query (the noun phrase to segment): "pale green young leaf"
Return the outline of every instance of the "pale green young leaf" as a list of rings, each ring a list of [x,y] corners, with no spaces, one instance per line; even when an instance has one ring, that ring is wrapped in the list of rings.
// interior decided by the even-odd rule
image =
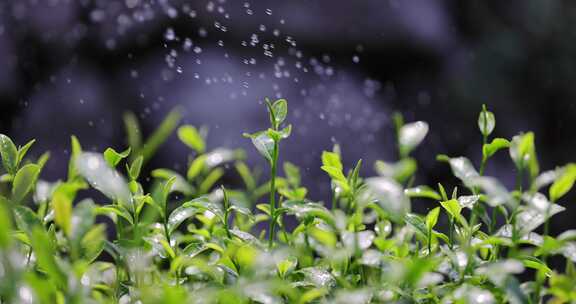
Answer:
[[[399,143],[403,156],[405,156],[409,153],[423,141],[427,134],[429,130],[429,126],[426,122],[420,121],[416,121],[418,122],[409,123],[402,126],[399,131],[398,138]]]
[[[187,179],[190,181],[194,180],[202,171],[204,169],[207,157],[207,154],[202,154],[204,155],[200,155],[193,160],[188,169],[187,174]]]
[[[253,144],[261,155],[263,156],[271,163],[273,159],[273,152],[275,143],[273,139],[269,136],[268,132],[262,131],[251,135],[245,133],[244,136],[251,138]]]
[[[495,138],[489,143],[483,145],[483,157],[487,159],[488,158],[492,157],[496,152],[502,149],[507,148],[510,146],[510,142],[508,140],[501,138]]]
[[[495,117],[493,113],[489,111],[488,112],[484,106],[483,109],[480,113],[478,119],[478,127],[481,133],[485,136],[489,136],[493,131],[495,127],[496,123]]]
[[[160,125],[146,141],[143,146],[141,152],[145,164],[152,157],[157,150],[168,138],[176,128],[181,118],[181,115],[179,109],[174,109],[167,115]]]
[[[186,125],[180,127],[177,132],[179,138],[184,144],[193,149],[198,153],[204,153],[205,149],[205,142],[203,138],[195,127],[191,125]]]
[[[37,141],[33,139],[31,140],[23,146],[18,148],[18,153],[17,166],[19,166],[22,162],[22,161],[31,147],[31,146]]]
[[[428,231],[430,231],[434,228],[437,223],[440,211],[440,207],[436,207],[430,211],[426,216],[425,222],[427,227]]]
[[[130,177],[130,179],[134,181],[137,180],[140,175],[141,170],[143,163],[143,158],[140,154],[140,156],[136,157],[129,167],[128,173]]]
[[[451,200],[440,202],[442,206],[452,218],[457,218],[460,216],[462,208],[459,202],[455,199],[451,199]]]
[[[562,170],[562,174],[557,178],[551,186],[549,190],[549,197],[552,202],[556,202],[560,198],[566,194],[573,186],[576,179],[576,164],[569,164]]]
[[[274,115],[276,126],[280,126],[285,119],[287,115],[288,111],[287,110],[287,101],[284,99],[278,99],[272,104],[272,108],[274,112]]]
[[[120,153],[116,151],[112,148],[107,148],[103,154],[106,161],[110,167],[116,167],[119,162],[123,159],[124,159],[128,157],[131,151],[130,147],[124,151],[120,152]]]

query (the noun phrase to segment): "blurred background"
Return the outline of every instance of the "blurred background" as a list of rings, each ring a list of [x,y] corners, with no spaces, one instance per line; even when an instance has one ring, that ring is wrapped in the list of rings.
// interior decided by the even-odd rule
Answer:
[[[42,177],[51,181],[65,176],[69,136],[75,133],[89,150],[102,151],[109,145],[121,151],[126,145],[122,117],[125,111],[135,112],[149,133],[171,109],[178,105],[186,123],[209,128],[209,147],[246,148],[250,165],[265,165],[242,133],[263,129],[268,125],[263,97],[289,99],[289,121],[294,125],[293,134],[283,145],[280,157],[303,167],[303,179],[313,199],[328,200],[329,180],[319,169],[321,151],[340,143],[346,166],[352,166],[358,158],[364,158],[363,176],[374,175],[373,162],[378,159],[392,161],[396,157],[390,116],[395,110],[403,113],[407,121],[426,120],[432,129],[422,146],[414,154],[421,164],[417,184],[441,182],[452,186],[457,184],[446,165],[435,161],[436,154],[465,155],[479,164],[481,139],[476,122],[482,103],[496,114],[497,124],[494,135],[509,138],[522,131],[534,130],[541,167],[547,169],[575,160],[576,138],[573,134],[576,115],[576,2],[568,1],[516,0],[512,1],[372,0],[339,1],[321,0],[280,1],[264,0],[235,1],[227,0],[5,0],[0,2],[0,132],[12,136],[19,144],[33,137],[39,139],[32,153],[51,150],[53,155]],[[149,167],[170,167],[184,172],[189,150],[173,136],[158,154]],[[515,170],[507,153],[499,153],[487,167],[487,174],[501,177],[509,188],[513,188]],[[552,230],[575,228],[568,223],[576,213],[573,195],[560,202],[569,209],[552,220]],[[228,180],[233,183],[237,177],[230,169]]]

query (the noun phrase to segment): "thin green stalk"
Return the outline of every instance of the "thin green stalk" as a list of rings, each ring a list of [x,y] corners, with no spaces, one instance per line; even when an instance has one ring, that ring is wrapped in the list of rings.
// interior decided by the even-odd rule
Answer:
[[[275,231],[274,233],[275,227],[275,208],[276,210],[275,201],[275,191],[276,191],[275,187],[277,167],[278,158],[279,150],[279,145],[277,141],[274,142],[273,156],[271,166],[270,199],[269,197],[270,209],[269,236],[269,248],[273,247],[274,239]]]

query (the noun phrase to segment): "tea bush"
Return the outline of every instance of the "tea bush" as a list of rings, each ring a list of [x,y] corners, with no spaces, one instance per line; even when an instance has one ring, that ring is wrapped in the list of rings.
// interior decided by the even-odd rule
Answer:
[[[495,115],[484,108],[479,115],[478,126],[483,142],[478,172],[468,158],[439,155],[438,160],[448,165],[460,183],[451,190],[444,185],[416,185],[417,162],[410,155],[426,136],[429,126],[424,121],[405,123],[400,115],[394,116],[399,158],[396,162],[377,161],[374,166],[378,176],[364,177],[361,160],[352,169],[342,166],[340,146],[321,154],[322,169],[331,183],[332,197],[329,205],[311,200],[301,182],[300,169],[289,162],[278,164],[282,140],[290,136],[291,126],[285,123],[288,113],[286,99],[266,101],[270,122],[269,129],[246,135],[263,158],[270,173],[267,181],[243,162],[244,151],[206,147],[206,131],[190,125],[179,126],[178,112],[171,113],[149,139],[143,139],[134,115],[125,115],[129,148],[119,152],[110,148],[102,153],[83,151],[79,140],[73,136],[67,177],[52,183],[39,178],[50,154],[44,153],[37,159],[25,158],[34,141],[18,147],[6,135],[0,135],[0,148],[3,170],[0,180],[0,297],[3,303],[421,303],[567,303],[576,301],[576,229],[553,236],[549,234],[549,218],[565,209],[560,203],[576,179],[576,163],[541,172],[537,159],[533,133],[523,133],[509,139],[491,137],[496,125]],[[152,170],[149,178],[141,173],[148,160],[176,128],[179,139],[189,148],[191,157],[186,173],[163,168]],[[509,153],[518,177],[516,189],[509,191],[496,178],[484,175],[484,167],[495,153]],[[244,185],[240,188],[218,186],[226,164],[230,162]],[[413,198],[429,207],[425,215],[410,211]],[[555,270],[547,263],[553,258],[566,266]]]

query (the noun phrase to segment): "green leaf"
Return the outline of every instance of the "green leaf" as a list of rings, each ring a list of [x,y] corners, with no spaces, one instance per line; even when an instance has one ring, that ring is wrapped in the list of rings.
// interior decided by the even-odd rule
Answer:
[[[563,170],[561,175],[556,179],[552,185],[549,190],[549,197],[552,202],[556,202],[560,198],[566,194],[573,186],[576,179],[576,164],[568,164]]]
[[[275,143],[273,139],[269,135],[267,131],[262,131],[251,135],[245,133],[244,136],[251,138],[253,144],[261,155],[265,157],[270,163],[273,161],[273,152]]]
[[[195,178],[201,173],[205,166],[207,155],[205,154],[197,157],[193,160],[187,172],[187,179],[191,181]]]
[[[468,158],[462,157],[458,157],[454,158],[450,158],[449,161],[453,174],[467,185],[469,184],[471,180],[479,176],[478,172],[477,172]]]
[[[284,99],[278,99],[272,104],[272,108],[274,112],[274,115],[276,126],[280,126],[285,119],[287,115],[287,101]]]
[[[375,161],[375,170],[379,175],[392,178],[398,182],[403,183],[410,178],[414,174],[417,169],[417,164],[415,160],[411,158],[407,157],[395,163],[389,163],[379,160]]]
[[[410,224],[416,231],[424,236],[427,236],[428,234],[429,229],[427,229],[427,222],[424,221],[420,215],[409,213],[405,215],[405,219],[406,223]]]
[[[212,202],[206,197],[199,197],[199,198],[189,201],[183,204],[182,207],[183,207],[187,208],[192,207],[196,208],[201,211],[208,211],[219,218],[219,219],[222,223],[224,220],[224,214],[222,208],[218,205]]]
[[[200,211],[197,207],[188,205],[182,205],[174,210],[170,215],[168,219],[168,223],[167,224],[169,232],[172,233],[176,229],[177,229],[179,225],[187,219],[192,217]]]
[[[83,257],[89,262],[94,261],[100,254],[104,248],[106,237],[106,226],[103,224],[98,224],[90,229],[87,233],[84,234],[80,242],[80,245],[83,251]]]
[[[179,109],[174,109],[167,115],[160,125],[154,132],[146,141],[143,146],[141,152],[145,162],[147,162],[154,154],[157,150],[168,138],[176,128],[181,118],[181,115]]]
[[[539,172],[539,166],[535,150],[534,137],[534,132],[529,132],[521,135],[514,136],[510,144],[509,152],[511,157],[515,164],[517,168],[523,169],[528,168],[531,178],[535,178]]]
[[[256,185],[256,181],[250,169],[244,162],[240,161],[239,161],[234,164],[236,165],[235,166],[236,170],[242,179],[246,187],[249,191],[255,189]]]
[[[17,203],[21,202],[24,198],[33,188],[40,173],[40,167],[35,164],[28,164],[21,168],[16,174],[13,181],[12,196],[12,200]]]
[[[139,154],[142,147],[142,133],[139,124],[138,120],[135,114],[131,112],[126,112],[123,117],[124,123],[125,128],[127,136],[127,143],[134,153],[133,155]]]
[[[293,257],[289,257],[277,263],[277,270],[279,275],[283,278],[289,273],[293,271],[296,267],[298,263],[298,262],[297,258]]]
[[[70,182],[61,184],[56,187],[52,196],[52,207],[54,211],[56,225],[57,223],[67,236],[71,236],[72,222],[72,207],[73,201],[76,195],[77,191],[84,188],[84,184],[75,182]]]
[[[429,130],[429,125],[425,122],[421,121],[417,121],[412,123],[406,124],[401,127],[399,131],[398,138],[400,149],[402,152],[402,156],[405,156],[409,153],[423,141],[427,134]]]
[[[379,204],[392,218],[392,219],[399,220],[403,219],[405,214],[409,212],[411,208],[410,201],[406,195],[405,195],[401,185],[388,178],[382,177],[373,177],[371,178],[367,178],[365,182],[367,187],[369,197],[374,200],[376,200]]]
[[[181,141],[186,145],[194,150],[199,153],[204,153],[205,149],[205,142],[203,138],[195,127],[191,125],[186,125],[179,128],[177,132],[178,132],[178,136]]]
[[[340,171],[343,170],[343,166],[340,159],[340,155],[336,153],[332,152],[324,151],[322,153],[322,162],[323,166],[329,167],[333,167]]]
[[[32,227],[31,244],[33,248],[39,268],[43,271],[60,286],[66,286],[67,278],[58,265],[55,259],[56,254],[55,245],[43,228],[39,226]]]
[[[214,185],[224,174],[224,170],[221,168],[215,168],[206,176],[202,182],[199,187],[199,191],[201,194],[208,193],[208,192]]]
[[[451,199],[451,200],[440,202],[442,206],[448,213],[452,218],[457,218],[460,216],[462,208],[459,202],[455,199]]]
[[[8,173],[13,175],[17,173],[16,172],[18,165],[18,151],[15,145],[9,137],[0,133],[0,154],[2,158],[2,162],[5,169]]]
[[[143,163],[143,157],[141,156],[137,156],[131,164],[128,171],[130,178],[130,179],[134,181],[137,180],[140,174]]]
[[[436,207],[430,211],[427,215],[425,220],[428,231],[430,231],[434,228],[437,223],[440,211],[440,207]]]
[[[36,226],[42,226],[42,223],[38,217],[30,208],[22,206],[14,206],[13,209],[14,213],[14,217],[15,223],[18,229],[22,230],[28,233],[32,233],[32,228]]]
[[[494,138],[491,143],[485,144],[483,146],[483,156],[486,160],[487,159],[491,157],[498,151],[502,149],[507,148],[510,146],[510,142],[508,140],[501,138]]]
[[[408,197],[413,198],[413,197],[420,198],[427,198],[435,200],[440,200],[442,199],[440,195],[433,189],[425,185],[421,186],[419,186],[411,188],[405,189],[405,193]]]
[[[127,158],[132,150],[129,148],[124,151],[120,153],[111,148],[107,148],[103,154],[106,161],[109,165],[111,167],[116,167],[119,162],[123,159]]]
[[[174,178],[174,183],[170,191],[173,192],[178,192],[182,193],[186,195],[190,195],[194,193],[195,189],[188,183],[186,179],[176,172],[168,169],[156,169],[151,172],[151,176],[164,180],[168,180]]]
[[[12,231],[12,228],[10,212],[7,205],[6,206],[7,201],[0,199],[0,247],[3,251],[10,246],[11,239],[10,235]]]
[[[79,173],[81,175],[88,181],[92,187],[98,190],[111,199],[126,205],[131,205],[131,194],[127,184],[123,177],[116,171],[110,167],[100,153],[84,152],[77,157],[76,162],[76,166]]]
[[[496,124],[495,117],[493,113],[489,111],[487,111],[485,106],[483,106],[483,108],[482,112],[480,112],[478,119],[478,126],[480,131],[484,136],[488,136],[492,133],[494,129]]]
[[[77,158],[82,152],[82,148],[80,143],[77,137],[73,135],[71,137],[71,156],[69,161],[68,170],[68,179],[69,181],[74,179],[78,174],[76,166],[76,162]]]
[[[110,214],[114,214],[123,218],[127,221],[132,225],[134,224],[134,221],[130,212],[123,207],[119,205],[107,205],[103,206],[99,206],[94,208],[94,213],[97,214],[101,214],[105,215],[110,216]]]
[[[36,140],[32,139],[34,140],[31,140],[26,144],[18,149],[18,153],[17,166],[20,164],[31,147],[35,142]]]

